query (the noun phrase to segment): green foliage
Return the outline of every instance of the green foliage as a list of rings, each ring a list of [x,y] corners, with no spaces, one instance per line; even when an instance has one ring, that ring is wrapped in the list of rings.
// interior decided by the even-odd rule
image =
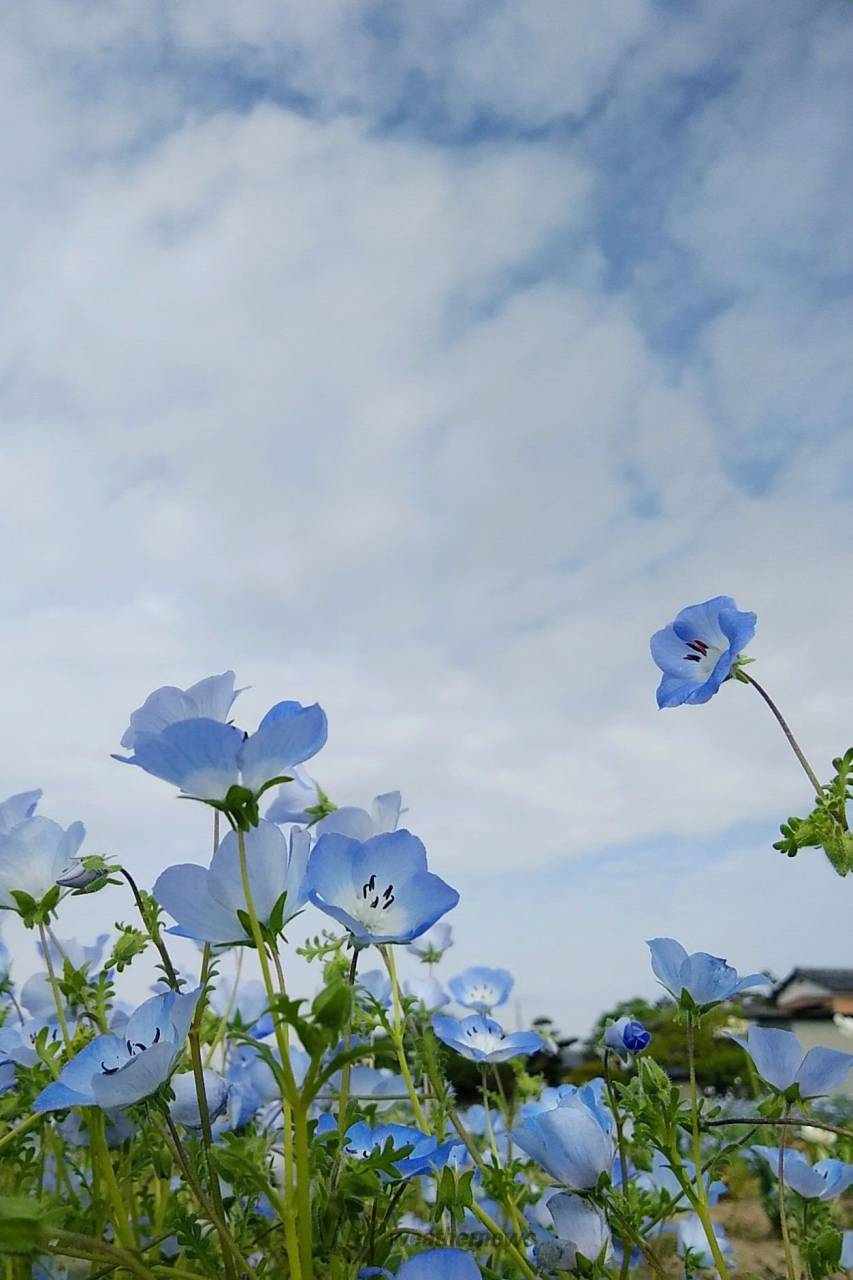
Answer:
[[[844,755],[833,760],[835,774],[832,780],[823,787],[823,794],[817,799],[815,807],[806,818],[791,817],[781,825],[781,839],[775,842],[773,847],[789,857],[795,857],[803,848],[823,848],[833,868],[842,877],[853,871],[853,833],[848,829],[847,804],[853,796],[853,748],[849,748]]]

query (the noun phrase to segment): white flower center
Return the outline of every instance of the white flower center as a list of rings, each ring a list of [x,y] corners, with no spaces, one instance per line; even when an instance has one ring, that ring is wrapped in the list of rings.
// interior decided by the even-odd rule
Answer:
[[[698,638],[693,640],[685,642],[686,651],[683,656],[685,661],[691,663],[694,669],[691,674],[697,681],[706,679],[713,671],[724,649]]]

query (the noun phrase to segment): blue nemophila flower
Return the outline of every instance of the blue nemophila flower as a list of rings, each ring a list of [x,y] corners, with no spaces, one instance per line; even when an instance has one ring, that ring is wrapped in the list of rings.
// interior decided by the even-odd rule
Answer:
[[[127,1021],[122,1038],[111,1033],[98,1035],[66,1064],[57,1080],[46,1087],[34,1101],[34,1110],[41,1112],[59,1110],[74,1106],[97,1106],[107,1109],[127,1106],[153,1094],[170,1076],[182,1052],[197,1001],[202,991],[198,989],[187,994],[172,992],[150,998],[137,1008]]]
[[[414,999],[426,1009],[432,1011],[439,1009],[450,1003],[450,998],[436,978],[431,975],[424,977],[412,977],[403,981],[403,991],[406,996]]]
[[[402,1178],[429,1173],[445,1166],[455,1144],[451,1142],[439,1144],[438,1139],[411,1127],[394,1124],[372,1126],[363,1121],[358,1121],[346,1131],[344,1153],[356,1159],[367,1159],[373,1152],[384,1148],[390,1139],[393,1152],[401,1152],[399,1158],[393,1158],[393,1165]]]
[[[0,834],[0,908],[17,909],[12,891],[22,891],[38,902],[54,887],[58,879],[69,866],[83,841],[85,829],[81,822],[74,822],[66,830],[50,819],[33,815],[18,822],[4,834]]]
[[[418,956],[425,962],[431,964],[440,960],[444,952],[453,945],[452,926],[442,920],[416,939],[408,946],[407,950]]]
[[[298,824],[302,825],[310,823],[331,807],[318,783],[300,765],[294,765],[290,771],[290,781],[281,784],[271,793],[274,798],[265,816],[267,820],[280,824]]]
[[[600,1260],[605,1263],[611,1258],[613,1250],[611,1234],[604,1214],[581,1197],[567,1192],[560,1192],[549,1197],[546,1203],[556,1231],[556,1240],[544,1241],[537,1246],[537,1259],[540,1265],[563,1271],[576,1271],[579,1256],[592,1263]]]
[[[168,1106],[173,1122],[195,1130],[201,1130],[202,1123],[194,1074],[190,1072],[173,1076],[170,1085],[174,1097]],[[205,1069],[203,1073],[204,1088],[210,1120],[214,1122],[225,1112],[229,1097],[229,1082],[213,1070]]]
[[[507,1001],[514,985],[514,978],[507,970],[473,966],[449,980],[448,987],[451,995],[458,1004],[485,1013]]]
[[[567,1098],[553,1109],[526,1116],[522,1125],[511,1132],[511,1140],[544,1168],[556,1181],[569,1190],[583,1190],[593,1188],[601,1175],[611,1173],[615,1155],[615,1145],[612,1127],[597,1110],[587,1105],[578,1094]]]
[[[339,834],[322,835],[310,854],[306,879],[309,899],[320,909],[346,927],[357,944],[407,943],[427,930],[459,901],[459,893],[427,869],[426,851],[421,841],[405,829],[375,836],[363,843]]]
[[[376,969],[359,974],[356,986],[356,998],[362,991],[369,999],[367,1003],[372,1001],[385,1008],[389,1007],[392,1001],[392,994],[390,978],[384,970]]]
[[[823,1159],[812,1165],[801,1151],[787,1147],[784,1151],[783,1166],[785,1184],[806,1199],[830,1200],[843,1193],[853,1185],[853,1165],[837,1159]],[[780,1149],[756,1144],[749,1149],[762,1158],[775,1176],[779,1175]]]
[[[692,1212],[679,1221],[676,1228],[678,1253],[681,1258],[689,1257],[694,1266],[702,1270],[717,1268],[704,1228],[698,1216]],[[723,1226],[715,1223],[712,1228],[721,1253],[727,1263],[734,1264],[734,1252]]]
[[[33,816],[43,793],[40,788],[29,791],[15,794],[0,803],[0,835],[6,835],[22,822]]]
[[[637,1186],[643,1190],[655,1193],[665,1193],[671,1200],[676,1200],[682,1195],[682,1186],[671,1165],[663,1153],[655,1151],[652,1157],[651,1170],[638,1170],[632,1175]],[[703,1175],[706,1200],[713,1208],[727,1192],[727,1185],[720,1180],[710,1181],[710,1173]],[[694,1162],[682,1157],[682,1167],[693,1185],[696,1181],[696,1167]]]
[[[49,939],[47,945],[52,962],[60,971],[65,959],[77,970],[87,970],[100,962],[109,934],[103,933],[98,936],[93,944],[89,945],[80,944],[76,939]],[[40,955],[44,956],[44,948],[41,942],[36,945]]]
[[[327,723],[325,713],[317,703],[306,707],[295,701],[284,701],[273,706],[264,717],[255,733],[248,735],[236,727],[208,717],[191,718],[174,721],[158,732],[143,730],[133,732],[133,756],[113,755],[116,760],[136,766],[179,787],[184,794],[203,800],[224,802],[231,787],[240,786],[257,797],[271,780],[288,775],[291,768],[316,754],[327,741]]]
[[[209,869],[193,864],[182,864],[167,868],[158,878],[153,888],[153,896],[178,923],[169,931],[185,937],[221,945],[244,941],[246,934],[236,912],[247,912],[240,865],[238,835],[232,831],[227,834],[214,854]],[[289,841],[275,824],[263,821],[245,833],[246,861],[254,906],[260,922],[267,923],[282,895],[286,893],[284,921],[291,919],[303,908],[307,900],[305,876],[310,840],[308,833],[298,828],[292,829]]]
[[[473,1257],[468,1253],[455,1248],[439,1248],[428,1250],[407,1259],[400,1265],[395,1276],[386,1269],[370,1267],[359,1271],[359,1280],[365,1280],[369,1277],[383,1277],[387,1280],[481,1280],[481,1272]]]
[[[316,824],[316,833],[318,837],[325,834],[339,834],[364,842],[376,835],[396,831],[402,811],[400,791],[395,791],[375,796],[369,811],[353,806],[343,806],[335,809]]]
[[[756,614],[739,611],[732,597],[721,596],[681,610],[674,621],[651,638],[651,655],[663,674],[657,692],[658,707],[665,708],[688,703],[695,704],[707,702],[730,675],[736,659],[755,635]]]
[[[783,1093],[795,1086],[803,1100],[828,1094],[840,1088],[853,1066],[853,1054],[820,1046],[813,1047],[805,1053],[797,1035],[784,1029],[751,1025],[748,1030],[746,1040],[729,1032],[725,1033],[749,1054],[761,1078],[775,1089]]]
[[[624,1015],[611,1023],[605,1028],[604,1041],[608,1048],[621,1055],[628,1054],[637,1054],[643,1051],[649,1044],[652,1038],[651,1034],[641,1022]]]
[[[761,985],[771,985],[765,974],[755,973],[741,979],[736,970],[723,959],[703,952],[688,954],[681,944],[671,938],[655,938],[646,942],[650,949],[653,973],[676,1001],[680,1001],[685,992],[698,1008],[709,1008],[749,988]]]
[[[223,723],[227,721],[233,703],[241,690],[234,690],[235,672],[227,672],[205,678],[184,690],[171,686],[161,687],[149,694],[142,706],[130,714],[130,723],[121,740],[121,746],[127,749],[134,749],[139,736],[145,734],[158,734],[173,724],[194,719],[206,719]]]
[[[433,1031],[441,1041],[469,1060],[484,1063],[499,1063],[523,1056],[527,1057],[541,1050],[544,1042],[538,1034],[531,1032],[506,1033],[498,1023],[482,1014],[474,1014],[461,1020],[442,1015],[434,1015],[432,1022]]]

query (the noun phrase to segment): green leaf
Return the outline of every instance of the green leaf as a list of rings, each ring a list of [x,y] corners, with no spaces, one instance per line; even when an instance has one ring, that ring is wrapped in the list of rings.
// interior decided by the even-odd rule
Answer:
[[[0,1256],[6,1254],[22,1256],[31,1256],[44,1252],[52,1231],[61,1225],[65,1212],[60,1206],[21,1196],[1,1196],[0,1201]]]

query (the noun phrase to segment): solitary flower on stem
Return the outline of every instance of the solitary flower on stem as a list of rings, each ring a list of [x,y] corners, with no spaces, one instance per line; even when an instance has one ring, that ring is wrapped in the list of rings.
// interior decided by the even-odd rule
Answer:
[[[570,1190],[593,1189],[601,1175],[611,1173],[616,1152],[612,1128],[598,1111],[586,1105],[579,1095],[569,1096],[555,1108],[527,1116],[523,1124],[510,1134],[512,1141],[542,1166],[560,1184]]]
[[[665,708],[687,703],[696,704],[707,702],[730,675],[737,658],[755,634],[756,616],[753,612],[740,612],[731,596],[719,596],[699,604],[683,608],[673,622],[655,634],[650,641],[653,660],[663,673],[657,692],[658,707]]]
[[[14,891],[22,892],[39,903],[55,885],[58,879],[68,867],[83,841],[85,829],[81,822],[74,822],[65,830],[55,822],[45,817],[33,816],[16,823],[6,834],[0,834],[0,908],[17,910],[17,903],[12,895]]]
[[[843,1193],[853,1184],[853,1165],[834,1158],[821,1160],[812,1165],[801,1151],[787,1147],[784,1151],[783,1166],[785,1185],[804,1198],[809,1199],[830,1200]],[[765,1161],[774,1175],[778,1176],[780,1157],[780,1148],[755,1145],[750,1149]]]
[[[840,1088],[853,1066],[853,1054],[821,1046],[814,1046],[805,1053],[797,1036],[793,1033],[779,1028],[750,1026],[745,1040],[728,1032],[729,1037],[737,1043],[750,1055],[760,1077],[781,1093],[796,1089],[800,1098],[805,1100],[831,1093]]]
[[[315,755],[327,741],[326,713],[316,704],[304,708],[299,702],[287,701],[274,705],[263,719],[255,733],[248,735],[235,726],[207,716],[174,720],[158,731],[147,729],[134,730],[132,740],[133,756],[113,755],[114,759],[136,766],[179,787],[183,794],[202,800],[225,802],[232,787],[239,787],[256,799],[272,780],[289,775],[289,768]]]
[[[506,1033],[497,1022],[481,1014],[475,1014],[460,1020],[442,1015],[435,1015],[432,1021],[433,1031],[441,1041],[469,1060],[488,1064],[508,1061],[514,1058],[531,1055],[541,1050],[543,1046],[542,1038],[534,1032]]]
[[[227,834],[214,854],[209,869],[193,864],[181,864],[165,869],[154,884],[153,895],[177,922],[170,932],[197,940],[222,945],[245,941],[246,933],[237,913],[248,911],[240,864],[238,834],[232,831]],[[308,901],[305,877],[310,840],[307,832],[294,828],[288,840],[276,825],[262,820],[244,835],[248,876],[254,906],[259,920],[266,925],[284,893],[286,897],[282,924],[292,919]]]
[[[465,1007],[485,1013],[507,1001],[514,985],[514,977],[505,969],[473,966],[449,980],[448,986],[450,993],[456,1002]]]
[[[232,704],[240,692],[234,690],[235,672],[227,672],[205,678],[185,690],[171,686],[160,687],[148,696],[142,706],[130,714],[130,723],[121,740],[121,745],[127,749],[134,749],[139,735],[160,733],[171,725],[183,721],[202,718],[226,723]]]
[[[310,855],[307,873],[307,892],[314,905],[346,927],[358,945],[407,943],[423,933],[459,901],[458,892],[427,869],[426,851],[421,841],[405,830],[375,836],[363,843],[340,834],[321,835]]]
[[[651,952],[652,969],[658,979],[676,1001],[682,1001],[685,992],[697,1008],[707,1009],[749,988],[770,985],[767,976],[759,973],[740,978],[736,970],[723,959],[701,952],[689,955],[681,944],[670,938],[655,938],[647,942]]]
[[[617,1020],[610,1023],[605,1029],[604,1040],[607,1047],[620,1055],[641,1053],[650,1044],[652,1037],[650,1032],[638,1021],[624,1015]]]
[[[184,995],[172,991],[145,1001],[128,1019],[121,1038],[113,1034],[100,1034],[66,1064],[57,1080],[48,1085],[34,1101],[34,1110],[40,1112],[59,1110],[74,1106],[98,1106],[104,1109],[128,1106],[154,1093],[170,1076],[183,1050],[195,1007],[201,993],[199,989]]]

